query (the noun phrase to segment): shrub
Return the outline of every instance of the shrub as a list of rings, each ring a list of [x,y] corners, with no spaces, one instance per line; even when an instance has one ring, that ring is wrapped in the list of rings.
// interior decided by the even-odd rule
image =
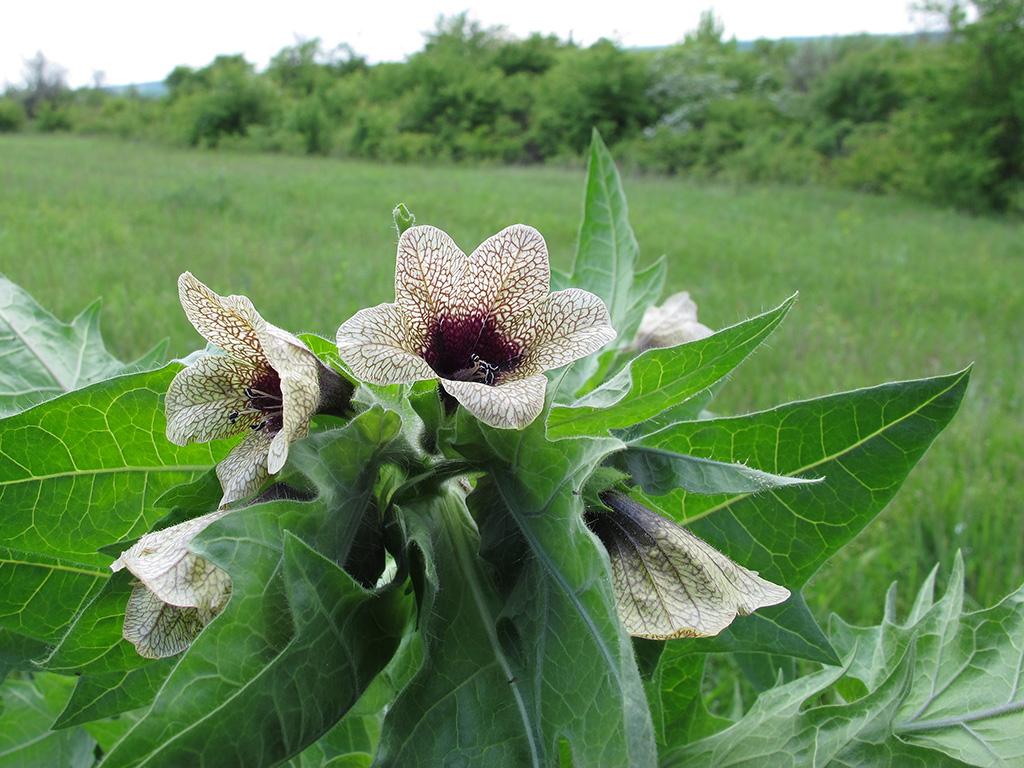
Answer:
[[[26,120],[25,110],[17,100],[9,97],[0,98],[0,133],[16,132],[22,129]]]

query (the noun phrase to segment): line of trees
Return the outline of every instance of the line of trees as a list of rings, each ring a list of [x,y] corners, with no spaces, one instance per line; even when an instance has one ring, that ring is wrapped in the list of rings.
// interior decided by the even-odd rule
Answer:
[[[162,98],[110,93],[98,87],[69,91],[40,55],[24,88],[11,90],[0,102],[0,130],[69,130],[198,146],[366,158],[397,162],[481,162],[526,163],[576,161],[595,125],[626,165],[641,170],[750,181],[825,182],[876,192],[895,191],[970,210],[1024,211],[1024,0],[971,0],[972,14],[961,0],[930,7],[945,18],[945,32],[906,38],[853,37],[796,42],[760,40],[748,46],[723,38],[722,27],[709,12],[681,44],[655,50],[627,50],[605,39],[586,48],[542,34],[518,40],[459,16],[441,20],[422,50],[401,63],[369,64],[345,45],[329,51],[316,39],[282,49],[261,73],[241,56],[220,56],[204,68],[177,67],[167,78]]]

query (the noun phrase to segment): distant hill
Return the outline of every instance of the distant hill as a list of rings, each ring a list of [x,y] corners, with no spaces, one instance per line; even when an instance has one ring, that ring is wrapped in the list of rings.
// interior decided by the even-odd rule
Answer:
[[[158,98],[164,96],[167,92],[167,88],[164,82],[160,81],[133,84],[105,86],[102,90],[115,95],[127,95],[133,93],[145,98]]]

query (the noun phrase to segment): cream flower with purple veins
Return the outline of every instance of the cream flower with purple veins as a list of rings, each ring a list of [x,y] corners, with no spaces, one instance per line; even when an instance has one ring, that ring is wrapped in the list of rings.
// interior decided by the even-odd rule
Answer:
[[[280,470],[286,461],[290,443],[307,435],[310,418],[317,412],[341,413],[347,405],[352,388],[335,373],[326,368],[299,338],[265,321],[245,296],[219,296],[186,271],[178,280],[179,296],[185,313],[198,332],[226,354],[202,356],[176,375],[166,394],[167,439],[178,445],[208,441],[243,433],[247,435],[216,468],[224,493],[222,505],[241,499],[257,490],[267,476]]]
[[[542,235],[530,226],[513,225],[489,238],[467,257],[442,230],[428,226],[411,227],[402,234],[398,244],[394,302],[362,310],[340,326],[337,336],[339,353],[358,379],[377,384],[405,383],[425,379],[439,379],[444,390],[481,421],[499,428],[522,428],[535,419],[543,408],[546,385],[545,371],[566,365],[597,350],[616,337],[605,305],[599,297],[578,288],[549,293],[550,275],[548,251]]]
[[[230,595],[231,581],[227,573],[203,558],[189,551],[188,545],[197,534],[229,512],[221,510],[144,536],[110,566],[113,571],[128,570],[139,580],[127,603],[123,631],[123,637],[135,646],[140,655],[150,658],[161,658],[175,655],[186,649],[202,629],[225,605]]]
[[[640,352],[653,348],[670,347],[704,338],[711,335],[714,331],[698,321],[697,316],[698,307],[687,291],[672,294],[661,306],[651,306],[646,310],[632,345],[633,349]]]
[[[704,637],[718,635],[738,616],[745,616],[760,608],[784,602],[791,595],[788,590],[737,564],[686,529],[650,510],[619,491],[601,493],[602,509],[589,509],[584,521],[602,542],[609,557],[619,617],[626,630],[633,636],[663,640],[685,637]]]

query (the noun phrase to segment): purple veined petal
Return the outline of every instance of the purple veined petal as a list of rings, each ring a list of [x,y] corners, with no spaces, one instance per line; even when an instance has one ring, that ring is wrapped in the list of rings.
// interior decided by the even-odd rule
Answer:
[[[531,423],[543,410],[547,381],[544,375],[535,375],[495,386],[473,381],[456,381],[442,378],[441,383],[445,390],[451,395],[474,416],[490,426],[505,429],[522,429]]]
[[[259,332],[265,323],[248,298],[234,295],[223,297],[214,292],[189,272],[185,272],[179,277],[178,284],[180,302],[189,320],[202,336],[230,356],[245,360],[254,365],[260,365],[266,361],[259,339]]]
[[[216,467],[216,472],[223,491],[223,496],[220,506],[224,506],[249,496],[256,492],[268,476],[268,454],[273,436],[265,430],[253,430],[243,438]]]
[[[240,415],[246,408],[245,388],[257,377],[259,369],[247,361],[220,355],[201,356],[178,373],[170,384],[165,398],[166,430],[167,439],[180,446],[195,442],[205,442],[230,436],[245,431],[254,421],[254,415]]]
[[[603,301],[594,294],[578,289],[568,289],[548,295],[521,317],[511,330],[511,336],[524,351],[521,362],[508,378],[518,378],[557,368],[593,353],[614,339],[616,334],[610,323],[609,313]]]
[[[410,333],[405,312],[396,304],[381,304],[359,311],[339,328],[337,334],[337,344],[340,356],[358,379],[371,383],[380,384],[407,383],[424,379],[436,378],[436,374],[419,354],[415,344],[419,341],[418,337]]]
[[[405,231],[400,237],[397,250],[395,278],[395,303],[403,312],[409,334],[418,339],[424,339],[440,319],[452,315],[457,298],[455,289],[460,284],[469,260],[448,234],[433,226],[415,226]]]
[[[547,296],[550,286],[550,271],[548,250],[543,237],[535,228],[517,223],[508,227],[487,239],[476,248],[468,259],[468,268],[456,288],[455,307],[460,316],[476,317],[489,319],[500,333],[534,304]]]
[[[127,569],[162,602],[181,607],[208,607],[221,605],[230,586],[230,577],[221,569],[190,551],[189,544],[200,532],[227,514],[228,510],[219,510],[173,526],[146,534],[135,544],[123,553],[111,566],[112,571]]]

